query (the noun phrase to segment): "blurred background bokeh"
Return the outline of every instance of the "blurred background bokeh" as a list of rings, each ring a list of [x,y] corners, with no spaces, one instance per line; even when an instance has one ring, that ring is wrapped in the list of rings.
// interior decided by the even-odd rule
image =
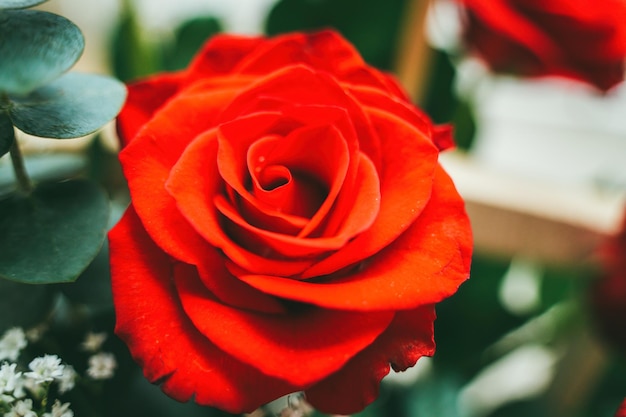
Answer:
[[[475,236],[475,253],[470,280],[453,297],[440,304],[436,324],[437,354],[404,373],[390,375],[383,385],[380,399],[358,415],[371,417],[611,417],[626,394],[626,347],[615,334],[626,331],[626,314],[620,317],[626,298],[619,298],[620,284],[602,290],[607,275],[626,278],[626,268],[611,268],[606,255],[622,227],[626,198],[626,86],[619,85],[603,93],[581,82],[559,77],[524,78],[511,75],[494,75],[481,60],[462,53],[463,13],[455,0],[396,0],[102,0],[95,2],[72,0],[52,0],[41,7],[73,20],[84,32],[87,47],[75,70],[111,74],[126,82],[156,72],[182,69],[206,39],[217,32],[271,35],[288,31],[335,27],[354,44],[370,64],[395,73],[417,103],[438,123],[454,123],[458,149],[440,156],[466,201]],[[102,397],[90,392],[88,398],[106,398],[101,406],[107,416],[224,416],[225,412],[174,402],[145,381],[121,344],[111,336],[108,347],[117,353],[120,365],[114,381],[103,386]],[[68,302],[85,307],[84,328],[112,329],[107,262],[104,252],[73,288],[63,290]],[[122,207],[126,191],[116,164],[116,141],[113,127],[97,137],[77,141],[76,149],[88,150],[91,174],[99,178]],[[92,404],[75,394],[72,403],[77,417],[96,415]],[[65,337],[61,347],[67,350],[80,338],[76,326],[59,329]]]

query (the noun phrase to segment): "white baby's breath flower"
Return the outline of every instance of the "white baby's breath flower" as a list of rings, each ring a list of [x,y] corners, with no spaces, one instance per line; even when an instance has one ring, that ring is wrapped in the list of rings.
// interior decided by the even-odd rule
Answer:
[[[113,377],[114,371],[117,366],[117,364],[114,354],[102,352],[91,356],[88,361],[89,367],[88,365],[87,373],[91,378],[96,379],[108,379]]]
[[[24,400],[20,400],[15,402],[12,406],[9,412],[4,414],[4,417],[37,417],[37,415],[32,409],[32,399],[26,399]]]
[[[58,391],[62,394],[71,390],[74,388],[77,374],[73,367],[70,365],[65,365],[62,375],[58,380]]]
[[[26,397],[26,389],[34,393],[37,388],[37,386],[34,381],[26,377],[20,373],[20,376],[16,380],[15,384],[15,388],[12,394],[16,399],[21,399]]]
[[[69,409],[70,403],[65,403],[61,404],[57,399],[53,405],[50,413],[44,413],[41,417],[73,417],[74,415],[73,410]]]
[[[9,329],[5,332],[0,340],[0,360],[7,359],[11,361],[16,361],[21,350],[27,346],[27,341],[23,330],[17,326],[13,328]]]
[[[61,359],[55,355],[46,355],[33,359],[28,366],[31,371],[24,374],[25,376],[34,380],[38,384],[45,382],[49,382],[62,377],[63,373],[64,365],[61,364]]]
[[[11,364],[4,362],[0,367],[0,394],[10,394],[15,390],[17,382],[21,375],[21,372],[16,372],[16,363]]]
[[[15,397],[5,394],[0,394],[0,405],[9,404],[15,401]]]
[[[87,333],[84,341],[82,342],[81,347],[84,351],[93,352],[97,352],[102,346],[107,337],[107,334],[103,332],[99,333],[91,332]]]

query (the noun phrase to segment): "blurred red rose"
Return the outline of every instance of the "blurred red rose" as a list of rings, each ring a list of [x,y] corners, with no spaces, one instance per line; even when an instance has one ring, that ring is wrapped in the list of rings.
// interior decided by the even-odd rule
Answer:
[[[481,57],[495,72],[505,72],[528,76],[542,76],[551,75],[567,77],[587,82],[602,90],[607,90],[624,80],[626,46],[626,0],[581,0],[577,1],[561,0],[459,0],[465,5],[466,15],[464,38],[469,49]]]
[[[626,356],[626,216],[621,232],[612,238],[599,250],[603,263],[603,274],[594,282],[590,292],[591,306],[596,326],[600,336],[620,352]]]
[[[393,78],[366,65],[353,47],[336,33],[327,31],[309,35],[294,34],[268,39],[220,35],[209,41],[185,71],[155,76],[129,86],[129,99],[119,118],[119,130],[124,147],[119,156],[131,193],[132,205],[110,235],[113,292],[117,317],[116,332],[125,341],[149,380],[160,383],[164,391],[178,400],[190,399],[235,413],[251,410],[284,394],[304,390],[309,401],[321,411],[346,414],[360,410],[376,398],[380,381],[392,367],[401,371],[434,352],[433,330],[434,304],[453,294],[469,274],[472,240],[464,205],[449,177],[438,164],[438,148],[450,144],[450,129],[436,127],[412,105]]]
[[[626,399],[624,399],[624,400],[620,405],[615,415],[615,417],[626,417]]]

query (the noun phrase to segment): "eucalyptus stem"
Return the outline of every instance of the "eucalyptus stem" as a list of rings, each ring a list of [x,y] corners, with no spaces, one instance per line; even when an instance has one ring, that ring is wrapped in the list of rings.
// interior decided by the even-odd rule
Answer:
[[[18,185],[20,191],[26,194],[30,194],[33,189],[33,185],[27,173],[25,166],[23,157],[21,152],[16,138],[14,138],[13,142],[10,149],[10,154],[15,175]]]

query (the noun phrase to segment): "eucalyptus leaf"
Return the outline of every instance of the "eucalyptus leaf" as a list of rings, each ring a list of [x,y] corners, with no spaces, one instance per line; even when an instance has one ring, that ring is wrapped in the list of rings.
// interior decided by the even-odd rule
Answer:
[[[36,183],[45,181],[49,182],[58,181],[72,177],[84,172],[87,168],[88,164],[88,160],[85,155],[74,153],[53,153],[51,154],[43,154],[25,155],[24,160],[25,168],[31,180]],[[12,164],[9,159],[0,160],[0,197],[16,190],[16,182]]]
[[[84,180],[73,180],[64,182],[49,184],[39,184],[29,197],[18,193],[0,202],[0,277],[19,282],[35,284],[44,284],[74,281],[79,274],[88,266],[98,253],[105,239],[109,212],[109,203],[105,194],[98,185]]]
[[[7,10],[0,13],[0,66],[0,92],[23,95],[40,86],[45,84],[58,77],[72,67],[81,55],[84,48],[84,38],[79,28],[66,18],[48,12],[33,10]]]
[[[90,264],[82,273],[75,283],[68,284],[60,284],[59,288],[64,295],[73,303],[77,303],[81,304],[92,312],[101,312],[106,311],[113,306],[110,276],[109,249],[106,239],[99,253]],[[108,227],[109,230],[119,221],[128,205],[113,201],[111,204],[111,210]]]
[[[35,136],[61,139],[74,138],[86,135],[95,131],[114,118],[120,110],[126,98],[126,88],[122,83],[112,78],[100,75],[77,73],[68,73],[47,85],[39,88],[24,97],[11,97],[13,104],[10,109],[10,115],[15,126],[25,132]]]
[[[49,0],[0,0],[0,10],[7,9],[21,9],[31,7],[45,2]]]
[[[0,156],[6,154],[10,149],[13,143],[15,138],[13,125],[9,117],[4,112],[0,112]]]

